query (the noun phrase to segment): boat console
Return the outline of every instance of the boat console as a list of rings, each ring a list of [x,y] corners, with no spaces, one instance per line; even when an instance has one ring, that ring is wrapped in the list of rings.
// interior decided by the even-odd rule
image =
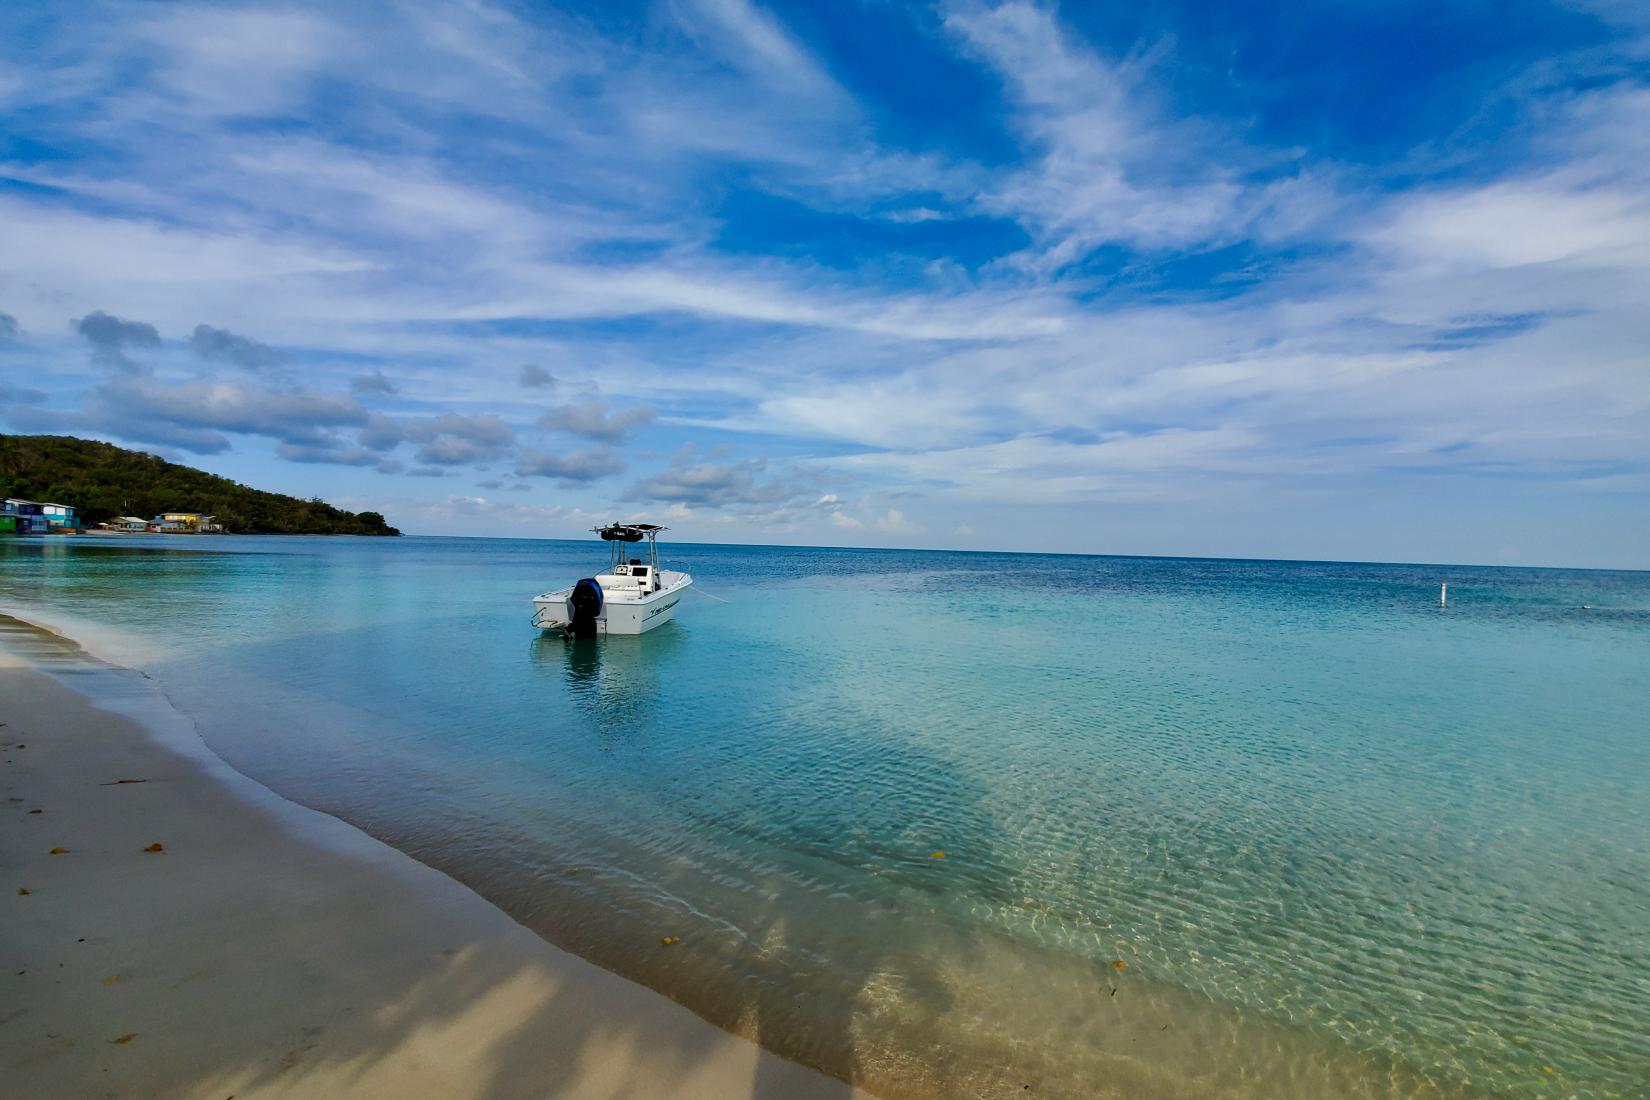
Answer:
[[[627,562],[613,566],[608,578],[611,584],[604,581],[604,587],[614,587],[622,589],[634,589],[645,594],[658,589],[658,572],[653,566],[644,563],[639,559],[631,559]]]

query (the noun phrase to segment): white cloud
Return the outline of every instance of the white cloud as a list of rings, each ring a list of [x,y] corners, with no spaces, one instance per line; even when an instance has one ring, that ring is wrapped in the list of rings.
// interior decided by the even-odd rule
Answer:
[[[949,7],[944,23],[966,49],[1001,75],[1021,109],[1016,118],[1031,149],[1032,163],[980,197],[984,210],[1020,219],[1039,236],[1039,253],[1025,260],[1033,269],[1052,273],[1108,240],[1156,248],[1233,238],[1243,230],[1248,199],[1240,179],[1242,159],[1258,160],[1260,155],[1226,139],[1198,119],[1172,117],[1151,102],[1150,77],[1159,56],[1149,52],[1116,63],[1078,44],[1047,8],[1023,1],[990,6],[971,2]]]
[[[645,35],[604,39],[594,23],[542,10],[408,3],[389,21],[340,6],[114,8],[87,34],[48,34],[25,54],[0,44],[0,89],[22,141],[98,150],[97,161],[0,164],[17,186],[0,196],[0,291],[29,339],[5,341],[3,370],[31,371],[32,424],[124,426],[164,445],[223,454],[240,436],[273,441],[279,457],[369,479],[409,461],[421,477],[466,465],[530,471],[594,506],[624,459],[609,448],[519,450],[552,389],[558,404],[540,427],[614,445],[646,423],[646,445],[725,442],[732,449],[667,460],[636,451],[628,498],[680,510],[695,523],[826,538],[910,513],[928,530],[995,533],[997,513],[1066,501],[1210,508],[1251,493],[1261,517],[1292,492],[1489,471],[1582,484],[1592,496],[1638,493],[1649,431],[1650,177],[1637,138],[1650,126],[1650,93],[1608,77],[1553,86],[1507,74],[1522,121],[1498,166],[1480,157],[1427,178],[1428,151],[1373,167],[1253,144],[1240,125],[1195,116],[1163,92],[1178,60],[1171,40],[1124,53],[1095,48],[1047,5],[953,3],[931,45],[952,46],[1003,84],[1002,119],[1024,154],[1018,162],[977,164],[942,142],[900,148],[880,111],[775,13],[737,0],[686,0],[659,8]],[[852,254],[852,248],[728,246],[751,193],[830,217],[860,217],[885,238],[966,235],[987,217],[1014,223],[1031,244],[1002,256]],[[1228,283],[1184,286],[1152,270],[1239,241],[1258,255]],[[90,365],[70,321],[99,314],[148,331],[92,346],[138,378],[125,392]],[[1115,280],[1074,262],[1112,245],[1132,262]],[[251,380],[200,375],[223,364],[264,368]]]
[[[1643,189],[1627,190],[1594,186],[1561,176],[1430,193],[1401,207],[1393,221],[1370,232],[1367,240],[1428,272],[1472,271],[1551,263],[1582,263],[1650,267],[1650,198]]]
[[[192,113],[227,116],[284,114],[299,110],[314,79],[340,59],[349,41],[326,19],[298,11],[208,6],[181,6],[147,14],[131,24],[131,30],[146,40],[154,52],[157,83],[174,96],[176,105]]]
[[[915,525],[909,521],[902,511],[890,508],[875,520],[875,527],[881,532],[895,534],[907,534],[914,533],[917,529]]]
[[[689,34],[769,89],[808,100],[845,104],[846,96],[831,77],[806,50],[799,46],[774,17],[744,0],[676,0],[672,7],[680,26]]]

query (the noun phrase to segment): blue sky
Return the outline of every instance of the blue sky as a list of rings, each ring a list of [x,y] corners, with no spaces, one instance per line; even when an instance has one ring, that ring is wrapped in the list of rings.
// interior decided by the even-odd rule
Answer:
[[[381,511],[410,532],[574,536],[608,517],[651,519],[692,540],[1650,567],[1650,9],[1631,3],[892,4],[678,0],[635,4],[8,4],[0,14],[0,418],[7,430],[105,437],[265,487]]]

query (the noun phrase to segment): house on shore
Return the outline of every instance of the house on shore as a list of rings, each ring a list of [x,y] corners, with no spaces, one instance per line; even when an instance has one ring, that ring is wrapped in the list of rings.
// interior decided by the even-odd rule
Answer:
[[[174,512],[157,515],[149,525],[149,529],[164,533],[220,533],[223,527],[214,521],[214,516],[207,514],[183,512]]]
[[[76,507],[57,503],[28,501],[18,498],[6,498],[0,508],[0,533],[27,534],[75,533],[79,527]]]

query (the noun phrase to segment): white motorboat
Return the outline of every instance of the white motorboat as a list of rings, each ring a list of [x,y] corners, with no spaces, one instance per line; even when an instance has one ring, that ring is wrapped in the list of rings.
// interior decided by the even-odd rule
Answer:
[[[586,637],[604,634],[640,635],[669,621],[692,579],[688,573],[659,569],[656,536],[666,527],[639,523],[612,523],[591,529],[610,544],[610,559],[606,571],[570,586],[534,597],[533,625],[544,630],[559,630],[569,637]],[[628,556],[629,547],[646,540],[647,560]]]

